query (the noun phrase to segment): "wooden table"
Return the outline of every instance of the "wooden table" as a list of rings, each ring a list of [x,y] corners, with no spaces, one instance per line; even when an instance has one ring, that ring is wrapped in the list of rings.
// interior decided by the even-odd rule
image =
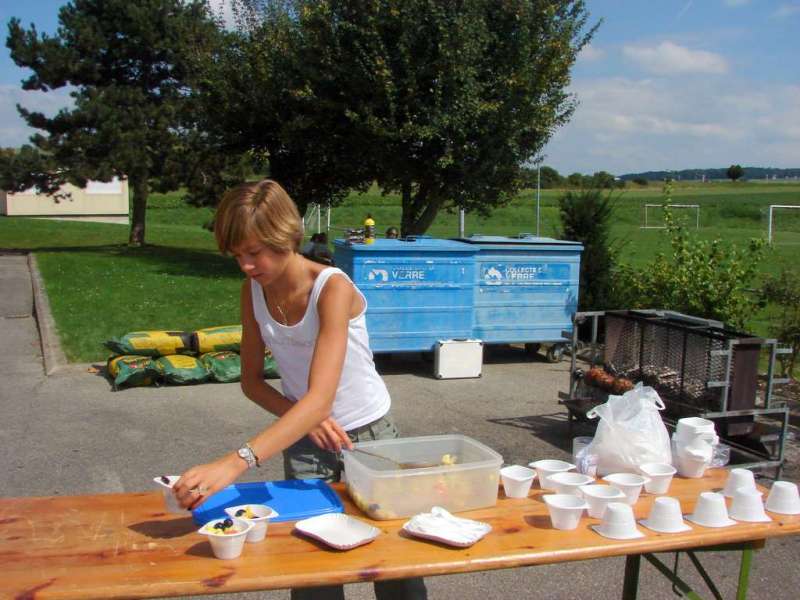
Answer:
[[[471,548],[456,549],[406,536],[400,529],[405,520],[372,522],[383,531],[373,543],[346,552],[335,551],[293,532],[293,523],[271,523],[265,542],[246,545],[242,556],[232,562],[214,559],[207,538],[197,534],[192,518],[165,514],[160,492],[63,497],[0,498],[0,567],[3,573],[2,596],[23,599],[66,598],[138,598],[284,588],[446,574],[583,560],[622,555],[629,556],[626,572],[626,593],[635,595],[640,556],[656,552],[745,543],[749,545],[771,537],[800,533],[800,517],[775,515],[773,523],[741,524],[721,529],[710,529],[694,526],[690,533],[661,535],[642,528],[645,538],[626,541],[607,540],[588,528],[598,520],[585,517],[575,532],[552,530],[540,490],[534,488],[527,499],[506,499],[501,491],[497,506],[461,514],[490,523],[494,530]],[[669,494],[680,499],[684,513],[692,511],[698,493],[721,488],[727,471],[716,469],[700,480],[674,479]],[[654,497],[644,494],[634,509],[638,519],[647,515]],[[360,515],[338,483],[336,487],[349,513]]]

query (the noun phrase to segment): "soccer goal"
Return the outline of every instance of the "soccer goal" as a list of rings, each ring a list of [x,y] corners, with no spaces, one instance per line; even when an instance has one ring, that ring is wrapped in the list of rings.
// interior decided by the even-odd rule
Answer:
[[[767,235],[769,244],[800,244],[800,212],[795,209],[800,209],[800,205],[770,205],[768,213],[768,230]]]
[[[646,204],[642,204],[642,222],[641,229],[664,229],[666,226],[664,222],[664,209],[669,209],[675,213],[674,209],[679,209],[679,212],[685,212],[689,214],[687,221],[692,218],[691,212],[694,211],[694,219],[695,228],[700,229],[700,204]]]

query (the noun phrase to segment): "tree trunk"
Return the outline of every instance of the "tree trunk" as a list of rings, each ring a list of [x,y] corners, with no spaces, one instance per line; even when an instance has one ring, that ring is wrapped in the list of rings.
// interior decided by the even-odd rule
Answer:
[[[129,245],[138,247],[145,245],[145,233],[146,211],[148,195],[148,180],[146,176],[142,175],[131,176],[129,181],[133,191],[133,207],[129,240]]]
[[[425,233],[433,222],[443,201],[436,196],[430,194],[430,187],[420,183],[416,195],[413,194],[411,181],[405,181],[402,186],[402,206],[401,233],[402,237],[413,235],[421,235]]]

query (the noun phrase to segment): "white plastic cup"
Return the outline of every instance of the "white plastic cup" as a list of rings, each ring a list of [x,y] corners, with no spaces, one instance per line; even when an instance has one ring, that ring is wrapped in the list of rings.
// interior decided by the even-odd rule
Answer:
[[[525,498],[527,497],[533,481],[536,476],[536,471],[526,467],[518,465],[512,465],[500,469],[500,474],[503,484],[505,495],[510,498]]]
[[[725,497],[732,498],[737,490],[741,488],[746,488],[753,491],[757,490],[753,472],[747,469],[739,468],[734,468],[729,471],[722,493]]]
[[[248,533],[246,538],[246,542],[251,543],[261,542],[266,536],[268,528],[269,520],[278,516],[278,513],[268,506],[260,504],[247,504],[243,505],[225,508],[226,514],[232,518],[237,518],[252,523],[253,526]],[[238,511],[247,509],[248,507],[255,518],[249,518],[235,515]]]
[[[645,482],[644,487],[646,492],[652,494],[663,494],[667,493],[673,477],[677,471],[675,467],[666,463],[646,463],[638,467],[642,474],[649,478],[649,481]]]
[[[233,517],[234,524],[242,530],[237,533],[231,534],[219,534],[212,531],[214,524],[226,519],[216,519],[209,522],[198,530],[199,533],[208,537],[214,554],[217,559],[229,560],[237,558],[241,555],[247,535],[254,525],[247,521]]]
[[[153,477],[153,480],[161,489],[167,512],[178,514],[186,516],[188,514],[186,509],[182,508],[179,504],[173,490],[173,486],[181,477],[174,475]],[[166,478],[168,482],[163,481],[162,477]]]
[[[722,494],[713,492],[702,492],[698,499],[693,513],[686,518],[690,521],[704,527],[717,528],[725,527],[736,524],[729,517],[725,498]]]
[[[612,502],[608,504],[603,515],[601,524],[592,526],[594,530],[603,536],[608,538],[624,540],[645,537],[637,528],[632,508],[629,504],[618,502]]]
[[[700,437],[707,438],[709,433],[714,436],[716,435],[715,425],[713,421],[699,417],[686,417],[678,420],[675,434],[677,439],[688,442],[695,438]]]
[[[640,520],[640,524],[647,528],[660,533],[676,533],[690,531],[692,528],[684,523],[680,503],[675,497],[663,496],[655,499],[647,518]]]
[[[580,473],[572,472],[560,472],[552,474],[549,478],[549,483],[551,487],[558,494],[569,494],[580,497],[581,496],[580,487],[594,482],[594,478]]]
[[[630,473],[613,473],[602,478],[613,487],[623,492],[625,496],[627,504],[634,505],[637,501],[640,495],[642,488],[649,480],[649,478],[638,474]]]
[[[737,521],[752,522],[768,522],[772,520],[765,512],[761,492],[745,486],[735,490],[732,501],[729,516]]]
[[[706,470],[710,464],[710,460],[693,456],[679,451],[677,457],[677,472],[681,477],[690,478],[702,478]]]
[[[793,515],[800,514],[800,495],[797,485],[791,482],[785,481],[778,481],[773,484],[766,502],[766,509],[771,512],[780,514]]]
[[[594,484],[592,485],[582,486],[580,489],[581,493],[588,505],[587,513],[590,517],[601,518],[608,504],[614,502],[624,502],[626,497],[624,493],[611,486]]]
[[[555,529],[564,530],[572,530],[576,529],[584,510],[588,508],[586,501],[582,498],[571,494],[554,494],[542,496],[547,505],[552,525]]]
[[[569,471],[575,469],[575,465],[562,460],[550,459],[546,459],[533,462],[527,466],[536,470],[540,488],[545,489],[551,489],[547,478],[554,473]]]

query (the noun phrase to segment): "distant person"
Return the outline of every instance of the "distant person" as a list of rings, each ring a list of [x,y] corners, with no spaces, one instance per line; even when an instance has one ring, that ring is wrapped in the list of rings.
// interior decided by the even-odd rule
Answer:
[[[386,239],[397,239],[399,236],[399,232],[397,228],[393,226],[387,229],[385,235]]]
[[[326,232],[319,232],[312,235],[308,242],[303,245],[300,253],[307,258],[316,262],[332,266],[333,264],[333,257],[328,245],[328,238]]]

